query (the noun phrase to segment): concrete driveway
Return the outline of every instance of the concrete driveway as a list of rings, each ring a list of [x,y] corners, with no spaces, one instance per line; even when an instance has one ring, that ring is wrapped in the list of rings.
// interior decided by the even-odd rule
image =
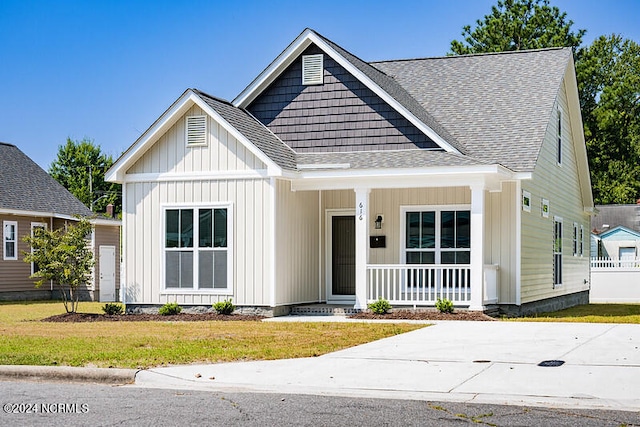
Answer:
[[[485,322],[468,322],[448,321],[411,332],[314,358],[167,367],[142,371],[137,374],[135,386],[237,391],[248,391],[448,401],[472,401],[476,403],[512,404],[629,410],[640,410],[640,325],[563,323]],[[537,366],[541,361],[564,361],[560,367]]]

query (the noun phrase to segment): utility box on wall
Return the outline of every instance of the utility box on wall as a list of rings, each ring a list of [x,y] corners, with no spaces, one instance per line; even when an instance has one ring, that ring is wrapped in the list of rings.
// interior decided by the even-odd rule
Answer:
[[[370,236],[370,248],[385,248],[386,246],[386,236]]]

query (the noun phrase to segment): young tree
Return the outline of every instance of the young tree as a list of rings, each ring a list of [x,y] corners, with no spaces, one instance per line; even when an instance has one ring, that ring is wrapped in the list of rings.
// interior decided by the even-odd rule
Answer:
[[[69,137],[64,145],[59,146],[57,157],[50,166],[49,174],[87,206],[96,212],[105,212],[106,206],[110,203],[119,208],[121,204],[121,198],[120,194],[121,188],[119,184],[104,182],[105,171],[113,164],[113,158],[102,153],[100,146],[95,144],[92,140],[86,138],[81,141],[73,141]]]
[[[491,14],[485,16],[483,21],[477,19],[476,27],[472,30],[470,25],[463,26],[464,41],[455,40],[451,42],[451,54],[465,54],[495,52],[553,47],[578,47],[586,30],[582,29],[576,32],[570,31],[574,21],[566,20],[566,13],[561,11],[556,7],[549,7],[549,0],[497,0],[497,6],[492,6]]]
[[[590,46],[580,49],[577,53],[576,69],[585,133],[595,204],[628,203],[635,203],[640,195],[640,45],[618,35],[600,36]]]
[[[56,283],[62,295],[64,306],[67,313],[73,313],[77,311],[79,296],[79,288],[88,285],[91,280],[91,270],[94,264],[93,254],[87,244],[86,237],[92,232],[92,227],[88,220],[82,219],[76,224],[69,225],[65,228],[50,230],[35,227],[33,236],[27,236],[23,239],[33,248],[32,252],[25,252],[24,261],[28,263],[35,263],[39,269],[30,277],[39,279],[36,283],[36,287],[40,287],[45,282],[51,280]]]

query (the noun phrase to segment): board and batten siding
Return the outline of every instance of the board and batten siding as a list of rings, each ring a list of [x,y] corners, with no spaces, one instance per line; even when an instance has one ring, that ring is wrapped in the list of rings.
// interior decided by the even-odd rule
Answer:
[[[525,303],[568,294],[589,289],[589,241],[590,219],[584,208],[584,201],[582,200],[575,148],[569,112],[565,83],[561,87],[554,106],[536,167],[531,180],[522,182],[522,190],[531,192],[531,212],[521,211],[521,303]],[[562,217],[563,227],[563,285],[554,289],[553,268],[553,227],[554,217]],[[573,223],[578,223],[578,229],[583,226],[583,256],[573,256]],[[559,107],[562,112],[562,164],[557,164],[557,111]],[[543,199],[549,200],[549,217],[543,217],[541,205]],[[522,209],[520,202],[517,208]]]
[[[206,115],[203,110],[195,105],[180,119],[128,170],[126,174],[147,173],[229,171],[246,171],[266,169],[265,165],[240,142],[235,139],[229,132],[212,118],[207,116],[207,125],[209,144],[200,146],[187,146],[185,136],[185,117],[195,115]]]
[[[127,171],[124,187],[126,203],[123,208],[125,272],[125,289],[126,301],[144,304],[161,304],[172,302],[187,305],[208,305],[231,297],[236,305],[264,306],[270,304],[270,280],[272,276],[269,253],[272,247],[271,224],[271,188],[269,179],[250,176],[227,179],[206,176],[206,172],[248,172],[266,169],[266,165],[252,154],[247,148],[210,117],[207,118],[208,145],[187,147],[185,140],[185,121],[183,116]],[[233,279],[231,295],[209,291],[179,291],[164,289],[164,206],[195,207],[214,203],[231,203],[233,216],[229,238],[232,242],[233,269],[230,273]],[[205,114],[195,105],[184,116]],[[203,174],[187,179],[179,174],[201,171]],[[148,174],[163,173],[162,180],[150,179]],[[172,180],[172,173],[181,177]]]
[[[290,182],[285,180],[276,180],[276,234],[275,238],[276,250],[273,258],[276,266],[276,282],[275,299],[276,305],[281,305],[321,301],[321,291],[319,284],[319,229],[321,220],[319,216],[319,200],[317,191],[300,191],[292,192]]]

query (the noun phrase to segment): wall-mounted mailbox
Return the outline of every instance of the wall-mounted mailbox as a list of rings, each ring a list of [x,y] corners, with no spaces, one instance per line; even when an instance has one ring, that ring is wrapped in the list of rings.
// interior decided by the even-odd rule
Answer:
[[[370,236],[370,248],[385,248],[386,246],[386,236]]]

